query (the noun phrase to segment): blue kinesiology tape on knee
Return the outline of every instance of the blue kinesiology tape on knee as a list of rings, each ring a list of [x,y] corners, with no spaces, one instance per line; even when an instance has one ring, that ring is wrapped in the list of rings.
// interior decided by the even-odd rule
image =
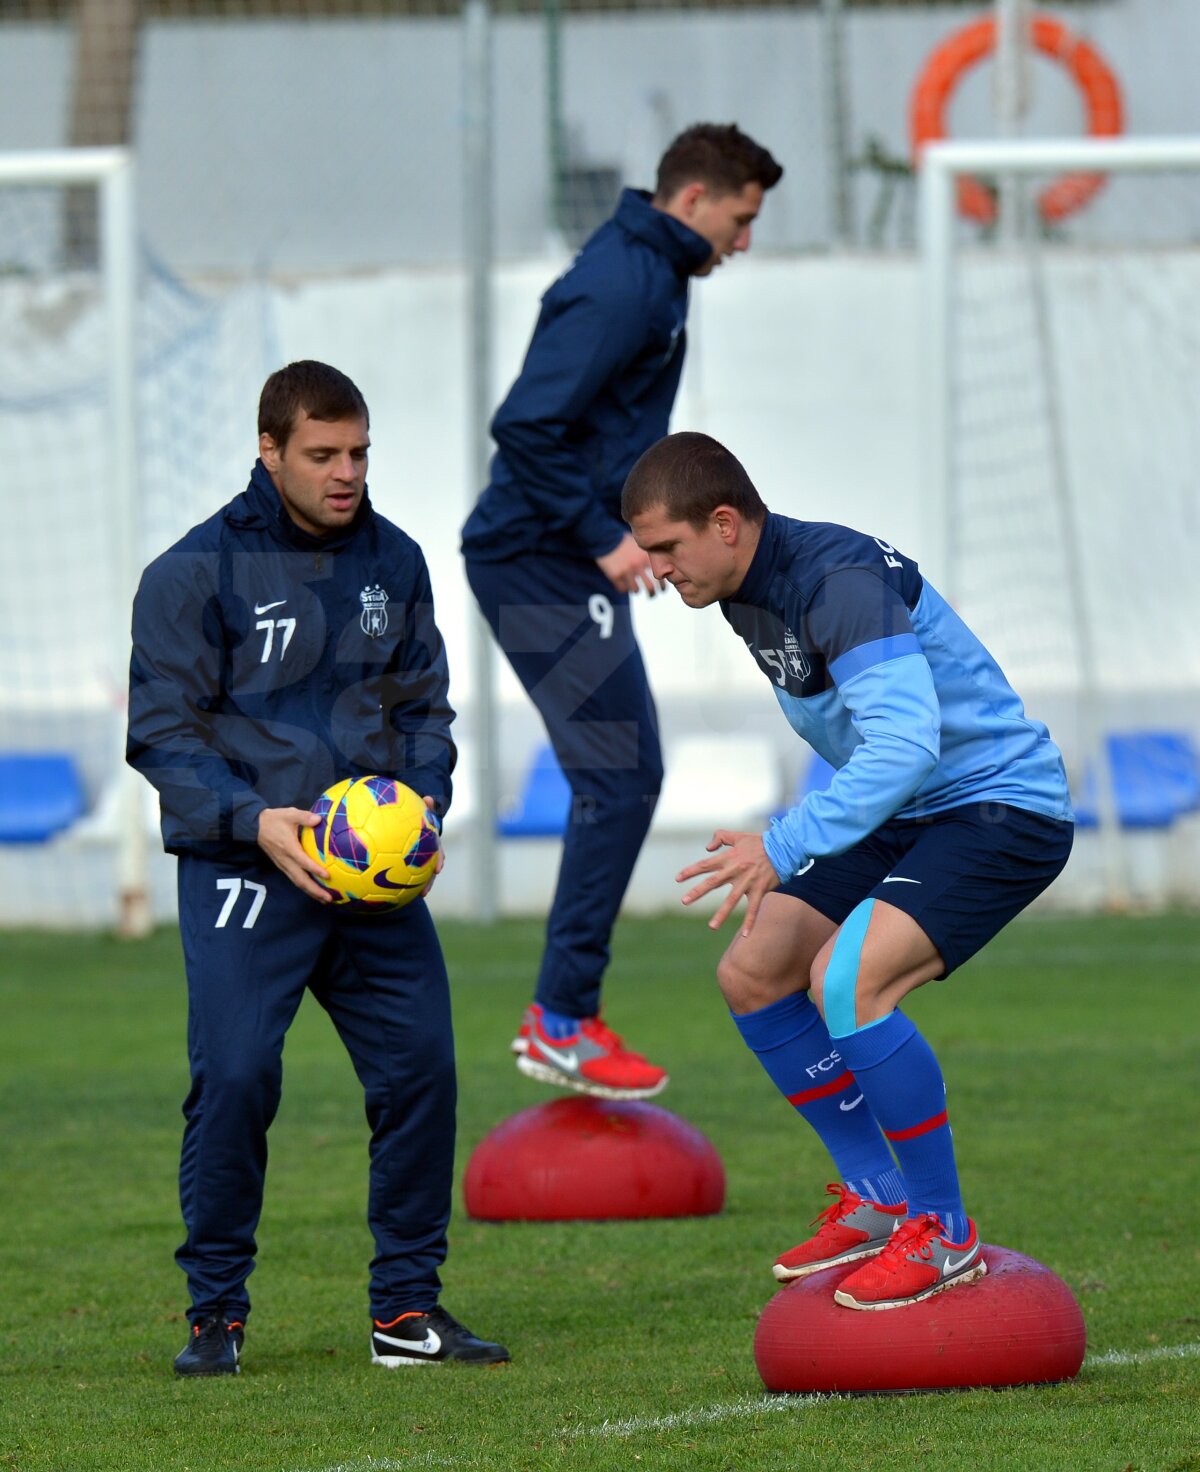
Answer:
[[[855,997],[862,947],[874,907],[874,899],[866,899],[852,911],[839,930],[824,980],[824,1009],[827,1028],[832,1038],[845,1037],[857,1030]]]

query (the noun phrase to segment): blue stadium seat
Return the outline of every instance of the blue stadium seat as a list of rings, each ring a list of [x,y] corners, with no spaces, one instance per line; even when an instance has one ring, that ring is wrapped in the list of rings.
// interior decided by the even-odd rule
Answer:
[[[1114,794],[1121,825],[1127,828],[1157,828],[1169,826],[1178,816],[1200,808],[1200,754],[1189,733],[1177,731],[1142,731],[1108,734],[1106,741],[1114,784]],[[802,769],[791,804],[798,804],[808,793],[826,788],[833,775],[833,768],[815,752]],[[1090,829],[1098,824],[1095,772],[1089,770],[1073,794],[1077,827]]]
[[[1106,743],[1118,816],[1123,828],[1159,828],[1168,826],[1179,816],[1200,807],[1200,755],[1190,734],[1178,731],[1141,731],[1107,734]],[[1077,827],[1088,828],[1098,826],[1098,807],[1095,771],[1087,770],[1074,797]]]
[[[86,801],[74,759],[66,753],[46,753],[0,752],[0,843],[40,843],[73,824],[84,815]]]
[[[516,806],[498,817],[496,831],[500,837],[560,837],[564,831],[571,809],[572,793],[552,747],[547,744],[537,748]]]

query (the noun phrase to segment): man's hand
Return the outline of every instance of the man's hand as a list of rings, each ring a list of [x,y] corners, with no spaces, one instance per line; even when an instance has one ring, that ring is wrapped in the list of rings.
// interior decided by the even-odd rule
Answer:
[[[437,877],[442,871],[445,859],[444,850],[440,838],[441,820],[435,814],[435,799],[428,795],[424,795],[423,801],[428,811],[434,815],[439,832],[439,845],[436,865],[433,874],[425,887],[421,892],[421,898],[427,897]]]
[[[304,851],[299,840],[299,828],[315,828],[321,820],[312,810],[295,808],[267,808],[259,814],[257,839],[258,845],[285,876],[306,894],[323,904],[332,903],[333,897],[317,880],[329,881],[329,872]]]
[[[613,550],[595,559],[598,566],[618,591],[628,593],[637,593],[643,590],[651,597],[666,587],[665,581],[654,577],[648,555],[639,547],[632,535],[628,532]]]
[[[706,877],[683,897],[682,904],[688,905],[726,883],[731,891],[709,922],[709,928],[718,929],[730,915],[741,898],[748,901],[742,936],[749,936],[764,896],[780,886],[781,881],[765,851],[762,834],[717,829],[706,849],[715,856],[698,862],[678,872],[676,882],[682,883],[702,875]]]

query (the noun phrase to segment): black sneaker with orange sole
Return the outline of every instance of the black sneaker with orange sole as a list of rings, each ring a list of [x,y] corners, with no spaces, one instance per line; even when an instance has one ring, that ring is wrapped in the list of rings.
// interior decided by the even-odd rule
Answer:
[[[511,1359],[505,1346],[480,1339],[439,1305],[426,1312],[408,1312],[388,1322],[372,1321],[371,1362],[387,1368],[453,1362],[481,1365],[502,1364]]]

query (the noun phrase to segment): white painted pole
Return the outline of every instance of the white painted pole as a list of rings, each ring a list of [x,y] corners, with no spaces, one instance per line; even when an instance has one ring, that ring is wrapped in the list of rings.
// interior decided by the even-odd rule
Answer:
[[[1029,104],[1029,55],[1028,44],[1030,17],[1029,0],[995,0],[995,22],[996,26],[994,106],[999,137],[1010,141],[1018,137],[1021,123]],[[1011,244],[1023,235],[1024,194],[1019,176],[1006,170],[998,178],[998,233],[1001,240]]]
[[[1103,172],[1109,169],[1138,172],[1161,172],[1200,166],[1200,136],[1122,136],[1093,138],[943,141],[927,144],[922,153],[922,170],[934,162],[954,174],[1007,170],[1017,173],[1054,172]]]
[[[468,475],[468,505],[472,504],[486,484],[490,454],[488,427],[492,406],[492,313],[491,298],[492,224],[492,62],[489,0],[465,0],[463,13],[464,55],[463,82],[465,130],[464,179],[465,244],[468,274]],[[498,909],[497,852],[495,818],[498,801],[494,653],[491,631],[476,609],[471,620],[473,678],[476,803],[471,844],[471,917],[482,924],[494,920]]]
[[[824,68],[827,125],[829,132],[829,166],[831,178],[831,203],[834,243],[841,248],[850,247],[854,237],[854,214],[849,162],[849,132],[845,48],[845,0],[822,0],[824,31]]]
[[[115,549],[114,684],[123,692],[126,688],[131,645],[129,617],[140,571],[139,501],[138,488],[136,319],[137,297],[137,242],[133,155],[122,154],[101,181],[100,222],[101,257],[108,319],[109,350],[107,367],[109,420],[108,449]],[[143,779],[124,763],[125,720],[118,722],[117,758],[119,764],[118,895],[118,932],[125,937],[145,935],[151,927],[146,830],[143,820]]]
[[[130,165],[130,154],[123,148],[98,148],[39,150],[0,154],[0,178],[6,183],[37,185],[42,184],[94,184]]]
[[[928,147],[923,151],[919,176],[918,221],[921,257],[921,380],[924,406],[923,457],[927,477],[922,498],[923,534],[917,557],[924,572],[949,602],[956,601],[956,583],[951,557],[952,478],[951,399],[953,388],[950,302],[953,289],[955,203],[953,193],[956,179],[944,162],[942,148]]]

